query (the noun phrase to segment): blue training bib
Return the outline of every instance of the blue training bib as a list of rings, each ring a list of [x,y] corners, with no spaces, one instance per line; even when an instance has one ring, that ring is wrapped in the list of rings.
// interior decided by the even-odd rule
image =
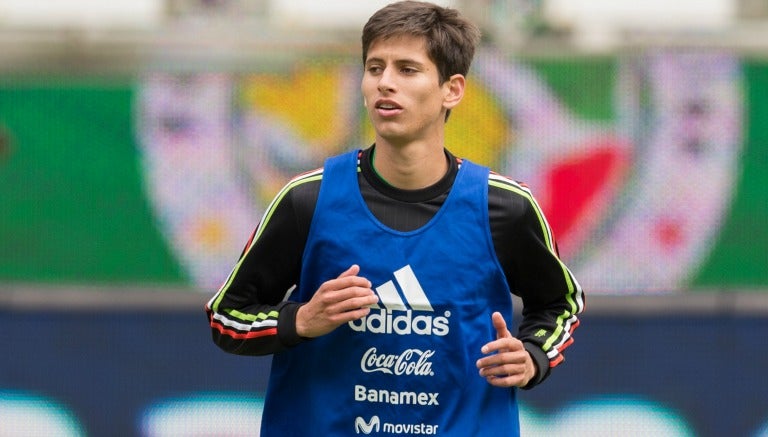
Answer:
[[[357,151],[326,160],[319,197],[305,250],[300,283],[290,300],[307,302],[322,283],[339,275],[353,264],[361,265],[360,275],[369,279],[381,301],[365,318],[343,325],[331,333],[274,355],[262,424],[262,436],[428,435],[449,436],[519,436],[519,424],[515,390],[490,386],[479,374],[474,362],[481,357],[480,347],[497,337],[490,318],[493,311],[500,311],[509,325],[512,321],[512,297],[493,248],[488,219],[488,169],[464,160],[444,205],[426,225],[409,233],[392,230],[375,219],[363,200],[357,180]]]

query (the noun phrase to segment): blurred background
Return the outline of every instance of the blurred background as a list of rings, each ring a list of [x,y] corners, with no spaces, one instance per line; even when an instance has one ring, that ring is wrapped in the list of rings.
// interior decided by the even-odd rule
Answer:
[[[368,16],[389,1],[329,0],[0,0],[0,333],[0,436],[257,436],[270,359],[227,355],[213,346],[202,306],[225,278],[272,197],[293,174],[321,166],[324,156],[371,144],[373,134],[360,100],[360,31]],[[587,292],[587,309],[565,361],[540,388],[519,393],[524,436],[768,436],[768,356],[763,350],[768,332],[768,3],[764,0],[448,0],[437,2],[461,10],[481,27],[485,38],[471,70],[467,96],[448,123],[448,147],[454,152],[528,184],[545,210],[563,257]]]

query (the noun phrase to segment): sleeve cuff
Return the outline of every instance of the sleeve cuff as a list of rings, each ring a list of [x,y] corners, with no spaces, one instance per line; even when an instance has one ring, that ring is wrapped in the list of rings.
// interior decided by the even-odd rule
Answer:
[[[536,386],[545,380],[550,374],[549,360],[545,352],[541,348],[541,347],[533,343],[524,342],[524,347],[531,357],[537,370],[535,377],[531,379],[527,385],[521,388],[525,390],[528,390]]]
[[[285,302],[279,309],[279,313],[277,327],[277,336],[280,342],[284,347],[289,348],[309,340],[298,335],[296,331],[296,316],[298,309],[304,304],[293,302]]]

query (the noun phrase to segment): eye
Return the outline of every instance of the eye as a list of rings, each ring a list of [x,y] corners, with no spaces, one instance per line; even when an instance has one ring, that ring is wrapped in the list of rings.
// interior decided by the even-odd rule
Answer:
[[[369,65],[366,69],[367,72],[371,74],[377,74],[381,72],[382,71],[382,67],[378,65]]]
[[[401,72],[408,75],[417,73],[419,71],[415,68],[411,67],[403,67],[402,69],[401,67]]]

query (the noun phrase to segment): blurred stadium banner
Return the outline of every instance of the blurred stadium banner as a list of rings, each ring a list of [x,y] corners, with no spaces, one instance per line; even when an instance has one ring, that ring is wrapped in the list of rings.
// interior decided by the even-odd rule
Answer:
[[[211,291],[225,278],[272,195],[294,174],[321,165],[323,156],[370,144],[373,136],[360,104],[358,59],[324,54],[299,62],[241,74],[228,73],[148,71],[133,79],[12,78],[0,81],[0,253],[0,282],[47,283],[165,284]],[[652,51],[631,56],[519,59],[489,49],[480,53],[471,73],[467,97],[448,124],[448,147],[456,154],[490,166],[528,184],[546,212],[563,257],[588,291],[612,294],[738,288],[764,289],[768,284],[768,249],[765,153],[768,64],[718,51]]]

